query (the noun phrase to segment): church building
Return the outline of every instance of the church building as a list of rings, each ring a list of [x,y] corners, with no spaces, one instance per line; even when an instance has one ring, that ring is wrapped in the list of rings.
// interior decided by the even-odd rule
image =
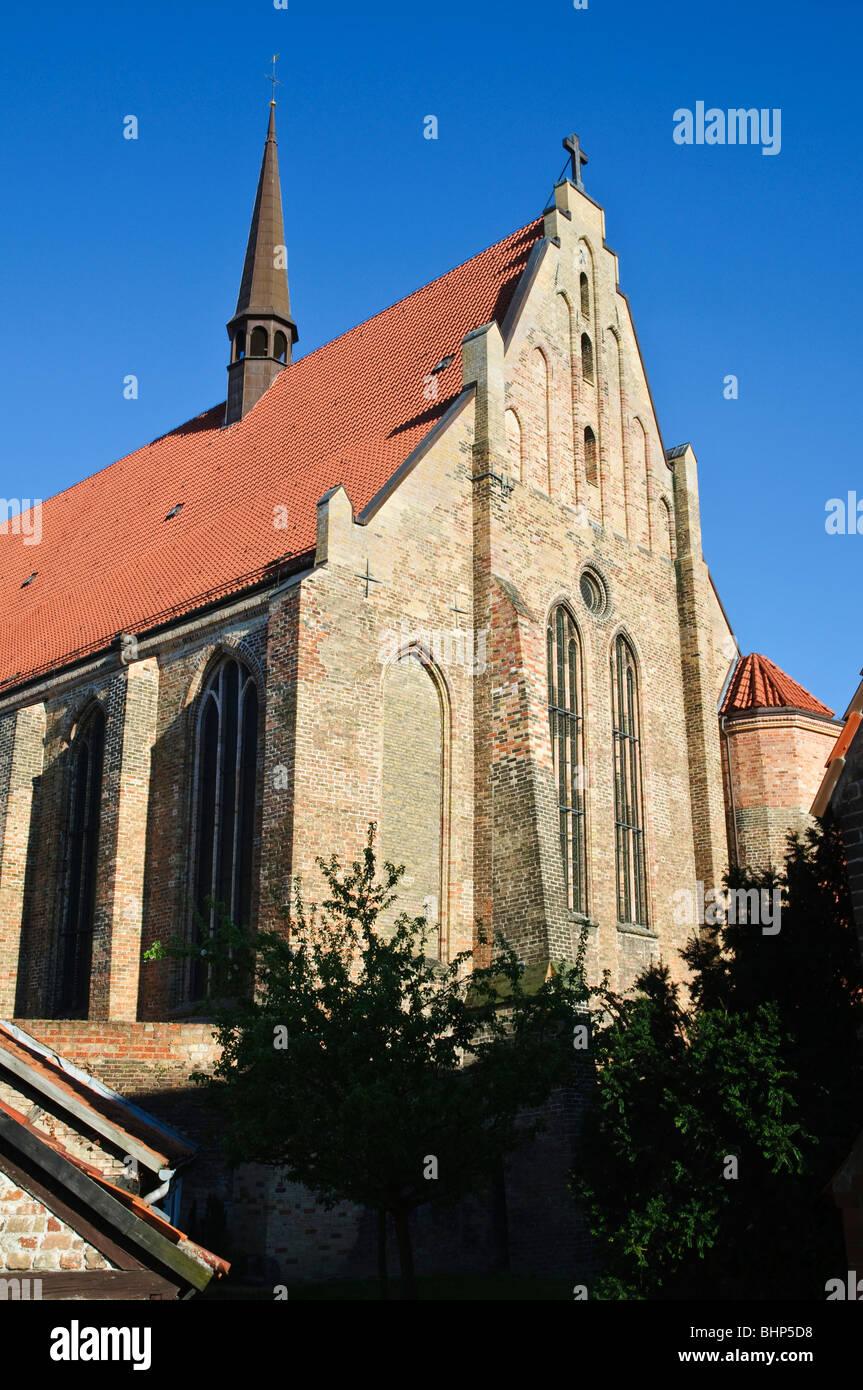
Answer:
[[[375,821],[381,856],[406,865],[398,908],[428,915],[442,961],[475,944],[480,927],[499,930],[532,965],[572,959],[586,928],[590,972],[624,988],[659,955],[680,975],[678,951],[698,926],[673,911],[681,890],[721,886],[729,858],[779,857],[785,828],[805,822],[823,760],[841,728],[832,713],[765,659],[741,656],[702,552],[696,455],[689,444],[666,447],[602,211],[585,190],[580,142],[567,138],[571,167],[543,212],[492,246],[303,358],[289,296],[273,103],[238,298],[228,324],[227,400],[42,504],[40,545],[24,547],[14,530],[0,538],[0,1020],[182,1128],[190,1071],[212,1057],[212,1041],[195,1008],[207,984],[201,969],[143,960],[149,945],[198,930],[195,907],[211,894],[241,923],[274,925],[271,889],[286,897],[295,874],[312,900],[323,888],[315,856],[355,857]],[[270,1174],[212,1175],[196,1200],[219,1191],[233,1248],[262,1249],[306,1278],[342,1271],[360,1240],[356,1213],[324,1214]]]

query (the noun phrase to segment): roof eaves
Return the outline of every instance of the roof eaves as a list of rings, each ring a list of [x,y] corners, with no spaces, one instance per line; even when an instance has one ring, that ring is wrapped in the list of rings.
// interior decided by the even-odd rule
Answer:
[[[197,1146],[172,1127],[118,1093],[97,1078],[86,1072],[28,1033],[11,1021],[0,1019],[0,1048],[2,1048],[2,1036],[4,1032],[21,1045],[65,1073],[75,1081],[91,1090],[94,1094],[129,1113],[130,1117],[141,1122],[148,1130],[160,1134],[170,1141],[189,1158],[197,1151]]]
[[[116,1122],[60,1075],[58,1069],[32,1057],[27,1050],[8,1038],[0,1038],[0,1068],[56,1105],[120,1150],[129,1153],[149,1170],[156,1172],[174,1166],[175,1157],[163,1142],[158,1148]],[[192,1157],[192,1151],[184,1144],[182,1153],[186,1159]]]
[[[154,1213],[147,1214],[148,1209],[138,1209],[133,1201],[120,1201],[118,1197],[131,1198],[105,1179],[95,1177],[89,1167],[66,1152],[59,1142],[42,1135],[18,1112],[0,1101],[0,1137],[69,1190],[81,1201],[157,1261],[173,1271],[182,1281],[201,1291],[210,1281],[214,1271],[223,1272],[230,1267],[209,1252],[212,1262],[202,1260],[180,1245],[180,1240],[191,1246],[186,1237]],[[170,1239],[160,1227],[169,1229],[178,1239]]]

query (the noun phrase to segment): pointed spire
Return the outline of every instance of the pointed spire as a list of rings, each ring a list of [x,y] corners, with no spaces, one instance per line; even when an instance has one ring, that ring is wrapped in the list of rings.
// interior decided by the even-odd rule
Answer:
[[[275,100],[270,103],[270,114],[239,293],[234,315],[227,325],[231,346],[226,424],[230,424],[247,413],[283,368],[290,363],[292,346],[299,337],[290,309],[275,123]]]
[[[290,313],[289,295],[275,123],[275,101],[271,101],[269,121],[246,253],[243,273],[234,318],[244,314],[279,317],[291,326],[293,342],[297,341],[298,334]]]

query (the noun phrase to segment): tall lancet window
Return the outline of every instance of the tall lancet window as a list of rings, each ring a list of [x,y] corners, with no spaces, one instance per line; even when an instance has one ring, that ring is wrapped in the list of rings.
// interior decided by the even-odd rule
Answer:
[[[581,312],[585,319],[590,319],[590,295],[588,277],[582,270],[579,280]]]
[[[105,740],[105,714],[98,706],[80,724],[72,741],[65,872],[65,899],[60,941],[56,1009],[57,1017],[84,1018],[88,1016],[96,893],[97,862]]]
[[[568,907],[579,912],[587,911],[583,724],[581,690],[581,654],[578,632],[569,611],[561,605],[552,611],[547,630],[548,696],[551,745],[558,810],[560,846]]]
[[[638,681],[636,664],[631,647],[623,636],[617,636],[611,662],[615,805],[618,918],[621,923],[647,925],[647,897],[646,892]]]
[[[593,384],[595,380],[594,353],[592,342],[588,334],[584,333],[581,337],[582,375],[585,382]]]
[[[250,923],[258,729],[258,692],[251,674],[242,663],[231,657],[222,661],[212,673],[201,696],[198,720],[195,794],[196,808],[193,893],[195,906],[203,921],[194,923],[193,935],[215,931],[220,909],[227,913],[235,924],[246,926]],[[202,962],[194,961],[185,984],[188,998],[198,998],[206,992],[208,982]]]

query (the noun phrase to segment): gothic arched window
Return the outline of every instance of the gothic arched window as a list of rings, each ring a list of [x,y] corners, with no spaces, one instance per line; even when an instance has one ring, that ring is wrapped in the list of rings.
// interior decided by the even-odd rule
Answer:
[[[611,660],[612,703],[618,921],[647,926],[647,904],[645,870],[638,680],[634,655],[628,641],[621,635],[616,639]]]
[[[597,447],[596,437],[591,427],[587,426],[584,431],[584,459],[586,480],[593,485],[598,485]]]
[[[255,357],[263,357],[267,356],[268,348],[268,334],[265,328],[261,326],[257,326],[252,331],[250,343],[250,356]]]
[[[274,338],[274,355],[278,361],[285,363],[287,352],[287,337],[282,331],[276,331]]]
[[[551,747],[558,808],[560,845],[568,907],[578,912],[586,912],[586,838],[585,827],[583,717],[581,711],[581,656],[579,636],[573,619],[568,610],[560,604],[550,615],[547,632],[548,695]]]
[[[590,298],[588,278],[585,272],[581,271],[579,280],[581,312],[586,319],[590,320]]]
[[[592,342],[589,336],[585,333],[581,337],[582,372],[584,381],[590,383],[594,383],[594,355]]]
[[[523,444],[521,426],[517,413],[510,408],[505,411],[505,418],[507,453],[508,464],[513,476],[520,480],[522,476],[522,452]]]
[[[246,336],[244,330],[239,330],[236,334],[234,339],[235,349],[234,361],[239,361],[245,357],[246,347]]]
[[[71,774],[66,847],[66,886],[58,965],[57,1012],[58,1017],[88,1017],[89,1004],[98,848],[105,741],[105,714],[98,706],[81,724],[75,734],[70,751]]]
[[[429,659],[419,649],[404,651],[386,668],[383,687],[381,821],[380,859],[404,865],[407,872],[398,889],[398,910],[426,917],[432,932],[426,953],[445,956],[446,899],[445,788],[446,751],[445,710],[439,682]]]
[[[231,656],[218,665],[208,680],[200,699],[196,756],[196,812],[193,887],[194,904],[204,923],[203,930],[215,931],[219,910],[223,910],[236,925],[250,925],[258,727],[258,692],[247,667]],[[204,992],[207,981],[202,967],[196,960],[187,983],[190,997],[198,997]]]

